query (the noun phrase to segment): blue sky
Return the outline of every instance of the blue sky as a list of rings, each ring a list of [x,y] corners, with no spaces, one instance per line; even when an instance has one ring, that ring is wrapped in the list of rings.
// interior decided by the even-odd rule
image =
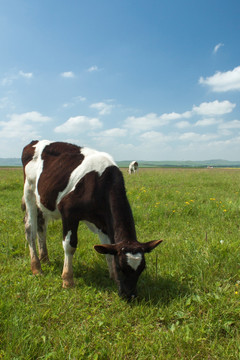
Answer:
[[[49,0],[1,0],[0,8],[0,157],[20,157],[23,146],[33,139],[45,139],[70,142],[108,152],[117,160],[198,160],[217,159],[240,160],[240,0],[100,0],[73,0],[69,1]]]

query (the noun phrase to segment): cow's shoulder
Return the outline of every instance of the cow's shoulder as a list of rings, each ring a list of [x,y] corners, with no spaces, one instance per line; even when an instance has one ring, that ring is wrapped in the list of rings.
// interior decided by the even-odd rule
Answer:
[[[42,152],[42,157],[43,159],[49,157],[58,157],[64,154],[79,154],[82,148],[76,145],[64,142],[52,142],[47,145],[44,148]]]
[[[55,177],[59,178],[60,175],[65,176],[64,175],[68,178],[74,169],[82,163],[84,156],[81,152],[81,147],[69,143],[61,142],[53,142],[44,147],[41,154],[41,158],[43,162],[43,172],[52,173]]]

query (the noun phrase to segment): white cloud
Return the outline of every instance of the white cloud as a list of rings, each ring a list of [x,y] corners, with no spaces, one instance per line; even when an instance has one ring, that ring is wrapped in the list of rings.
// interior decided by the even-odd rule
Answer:
[[[219,129],[240,129],[240,121],[238,120],[231,120],[233,121],[228,121],[221,124],[220,123]]]
[[[65,103],[61,106],[64,108],[68,108],[74,106],[74,104],[72,103]]]
[[[163,120],[168,121],[182,119],[186,119],[191,118],[194,114],[201,115],[210,116],[217,115],[221,115],[229,113],[235,108],[236,104],[234,104],[228,101],[229,100],[221,101],[216,100],[212,102],[204,102],[199,105],[200,106],[193,105],[192,109],[191,111],[187,111],[183,113],[175,113],[175,112],[167,114],[162,114],[159,118]],[[183,123],[183,124],[187,125],[187,122]]]
[[[145,131],[164,125],[169,121],[160,117],[162,116],[156,116],[158,115],[154,113],[150,113],[144,116],[140,117],[138,117],[132,116],[127,118],[124,123],[124,127],[130,129],[134,132],[138,132]]]
[[[33,77],[33,73],[29,72],[24,72],[21,70],[17,73],[11,73],[6,75],[1,81],[1,85],[4,86],[11,86],[14,81],[19,79],[20,78],[31,79]]]
[[[219,43],[214,47],[213,52],[215,54],[216,54],[220,48],[221,47],[225,45],[223,43]]]
[[[9,97],[2,97],[4,98],[0,98],[0,109],[2,109],[6,108],[11,104],[8,98]]]
[[[164,121],[168,121],[167,122],[171,120],[176,120],[181,118],[182,117],[181,114],[173,112],[171,113],[166,113],[162,114],[159,118]]]
[[[208,115],[206,116],[221,115],[226,114],[232,112],[236,105],[232,103],[227,100],[220,102],[217,100],[216,100],[212,102],[204,102],[198,106],[193,105],[193,112],[194,112],[200,115]]]
[[[85,102],[86,100],[86,98],[82,96],[77,96],[75,97],[69,102],[64,103],[62,106],[65,108],[69,108],[74,106],[81,102]]]
[[[99,136],[108,137],[122,137],[126,136],[127,132],[127,130],[126,129],[114,128],[112,129],[108,129],[103,131],[99,133]]]
[[[29,79],[33,77],[33,73],[26,73],[21,70],[19,72],[19,76]]]
[[[86,97],[82,96],[76,96],[76,98],[75,96],[73,100],[76,102],[85,102],[86,101]]]
[[[105,115],[110,114],[112,110],[114,107],[114,105],[109,104],[102,102],[97,102],[99,103],[95,103],[91,105],[90,104],[90,108],[94,108],[94,109],[98,110],[99,114],[101,115]]]
[[[10,115],[8,121],[0,121],[0,137],[7,138],[18,138],[16,139],[24,138],[39,137],[38,133],[37,135],[36,123],[44,123],[52,120],[48,117],[43,115],[35,111],[31,111],[33,112],[29,112],[21,114],[14,114]]]
[[[211,140],[215,139],[219,137],[219,135],[215,134],[200,134],[193,132],[187,132],[189,133],[185,133],[179,136],[179,139],[183,141],[196,142],[207,142]]]
[[[61,76],[65,78],[74,78],[75,76],[75,74],[71,71],[67,71],[69,72],[65,72],[61,73]]]
[[[192,110],[181,113],[174,113],[176,112],[169,113],[165,113],[159,116],[154,113],[150,113],[144,116],[140,117],[131,116],[126,119],[124,123],[124,127],[130,129],[135,133],[143,131],[147,131],[156,128],[166,125],[175,120],[186,119],[190,118],[197,115],[202,116],[217,116],[226,114],[232,112],[236,105],[226,100],[221,102],[217,100],[211,102],[204,102],[197,106],[193,105]],[[179,129],[188,127],[192,125],[187,121],[179,121],[174,125]],[[201,122],[198,122],[198,126],[201,126]]]
[[[212,91],[219,92],[224,92],[236,90],[240,91],[240,65],[232,70],[225,72],[218,72],[212,76],[206,78],[200,77],[199,82],[201,84],[209,86]]]
[[[102,127],[102,123],[96,118],[91,118],[84,116],[77,116],[75,117],[71,117],[63,124],[55,128],[54,131],[58,133],[68,133],[76,134],[88,131],[89,130],[94,130],[98,129]]]
[[[205,127],[206,126],[216,125],[221,123],[223,121],[218,119],[212,118],[207,118],[205,119],[200,120],[195,123],[195,126]]]
[[[161,132],[153,131],[148,131],[150,132],[146,132],[140,135],[140,139],[151,143],[151,142],[155,143],[158,142],[164,143],[162,142],[168,142],[173,140],[173,137],[168,135],[166,135]]]
[[[45,116],[44,116],[38,112],[34,111],[30,112],[28,112],[21,114],[13,114],[8,117],[10,117],[10,121],[11,123],[22,124],[29,121],[30,122],[37,122],[41,123],[43,122],[47,122],[51,120],[49,117]],[[1,121],[0,124],[2,123]]]
[[[15,78],[16,80],[16,77],[14,76],[9,75],[9,76],[4,77],[1,81],[1,85],[3,86],[7,86],[11,85]]]
[[[187,111],[183,113],[182,114],[173,112],[171,113],[165,113],[160,116],[161,119],[167,121],[175,120],[183,118],[190,118],[191,116],[191,111]]]
[[[94,72],[99,71],[99,70],[98,66],[94,65],[95,66],[91,66],[90,69],[89,67],[87,71],[90,72]]]
[[[183,129],[188,127],[192,125],[187,121],[181,121],[177,123],[176,122],[176,127],[180,129]]]

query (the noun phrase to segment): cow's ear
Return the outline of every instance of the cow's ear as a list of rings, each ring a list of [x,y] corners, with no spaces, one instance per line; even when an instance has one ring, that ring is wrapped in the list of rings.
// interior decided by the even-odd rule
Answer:
[[[117,254],[117,252],[116,245],[112,244],[103,244],[101,245],[95,245],[94,248],[96,251],[102,254],[109,254],[113,255]]]
[[[163,240],[155,240],[145,243],[143,243],[141,244],[144,252],[145,253],[151,252],[154,248],[160,244]]]

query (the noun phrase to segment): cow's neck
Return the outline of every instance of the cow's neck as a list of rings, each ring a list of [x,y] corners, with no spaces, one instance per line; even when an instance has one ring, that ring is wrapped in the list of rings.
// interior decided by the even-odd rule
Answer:
[[[118,243],[122,241],[133,242],[137,241],[136,237],[136,233],[134,221],[131,209],[127,198],[124,192],[119,193],[115,191],[110,192],[110,206],[112,235],[112,239],[114,243]]]

